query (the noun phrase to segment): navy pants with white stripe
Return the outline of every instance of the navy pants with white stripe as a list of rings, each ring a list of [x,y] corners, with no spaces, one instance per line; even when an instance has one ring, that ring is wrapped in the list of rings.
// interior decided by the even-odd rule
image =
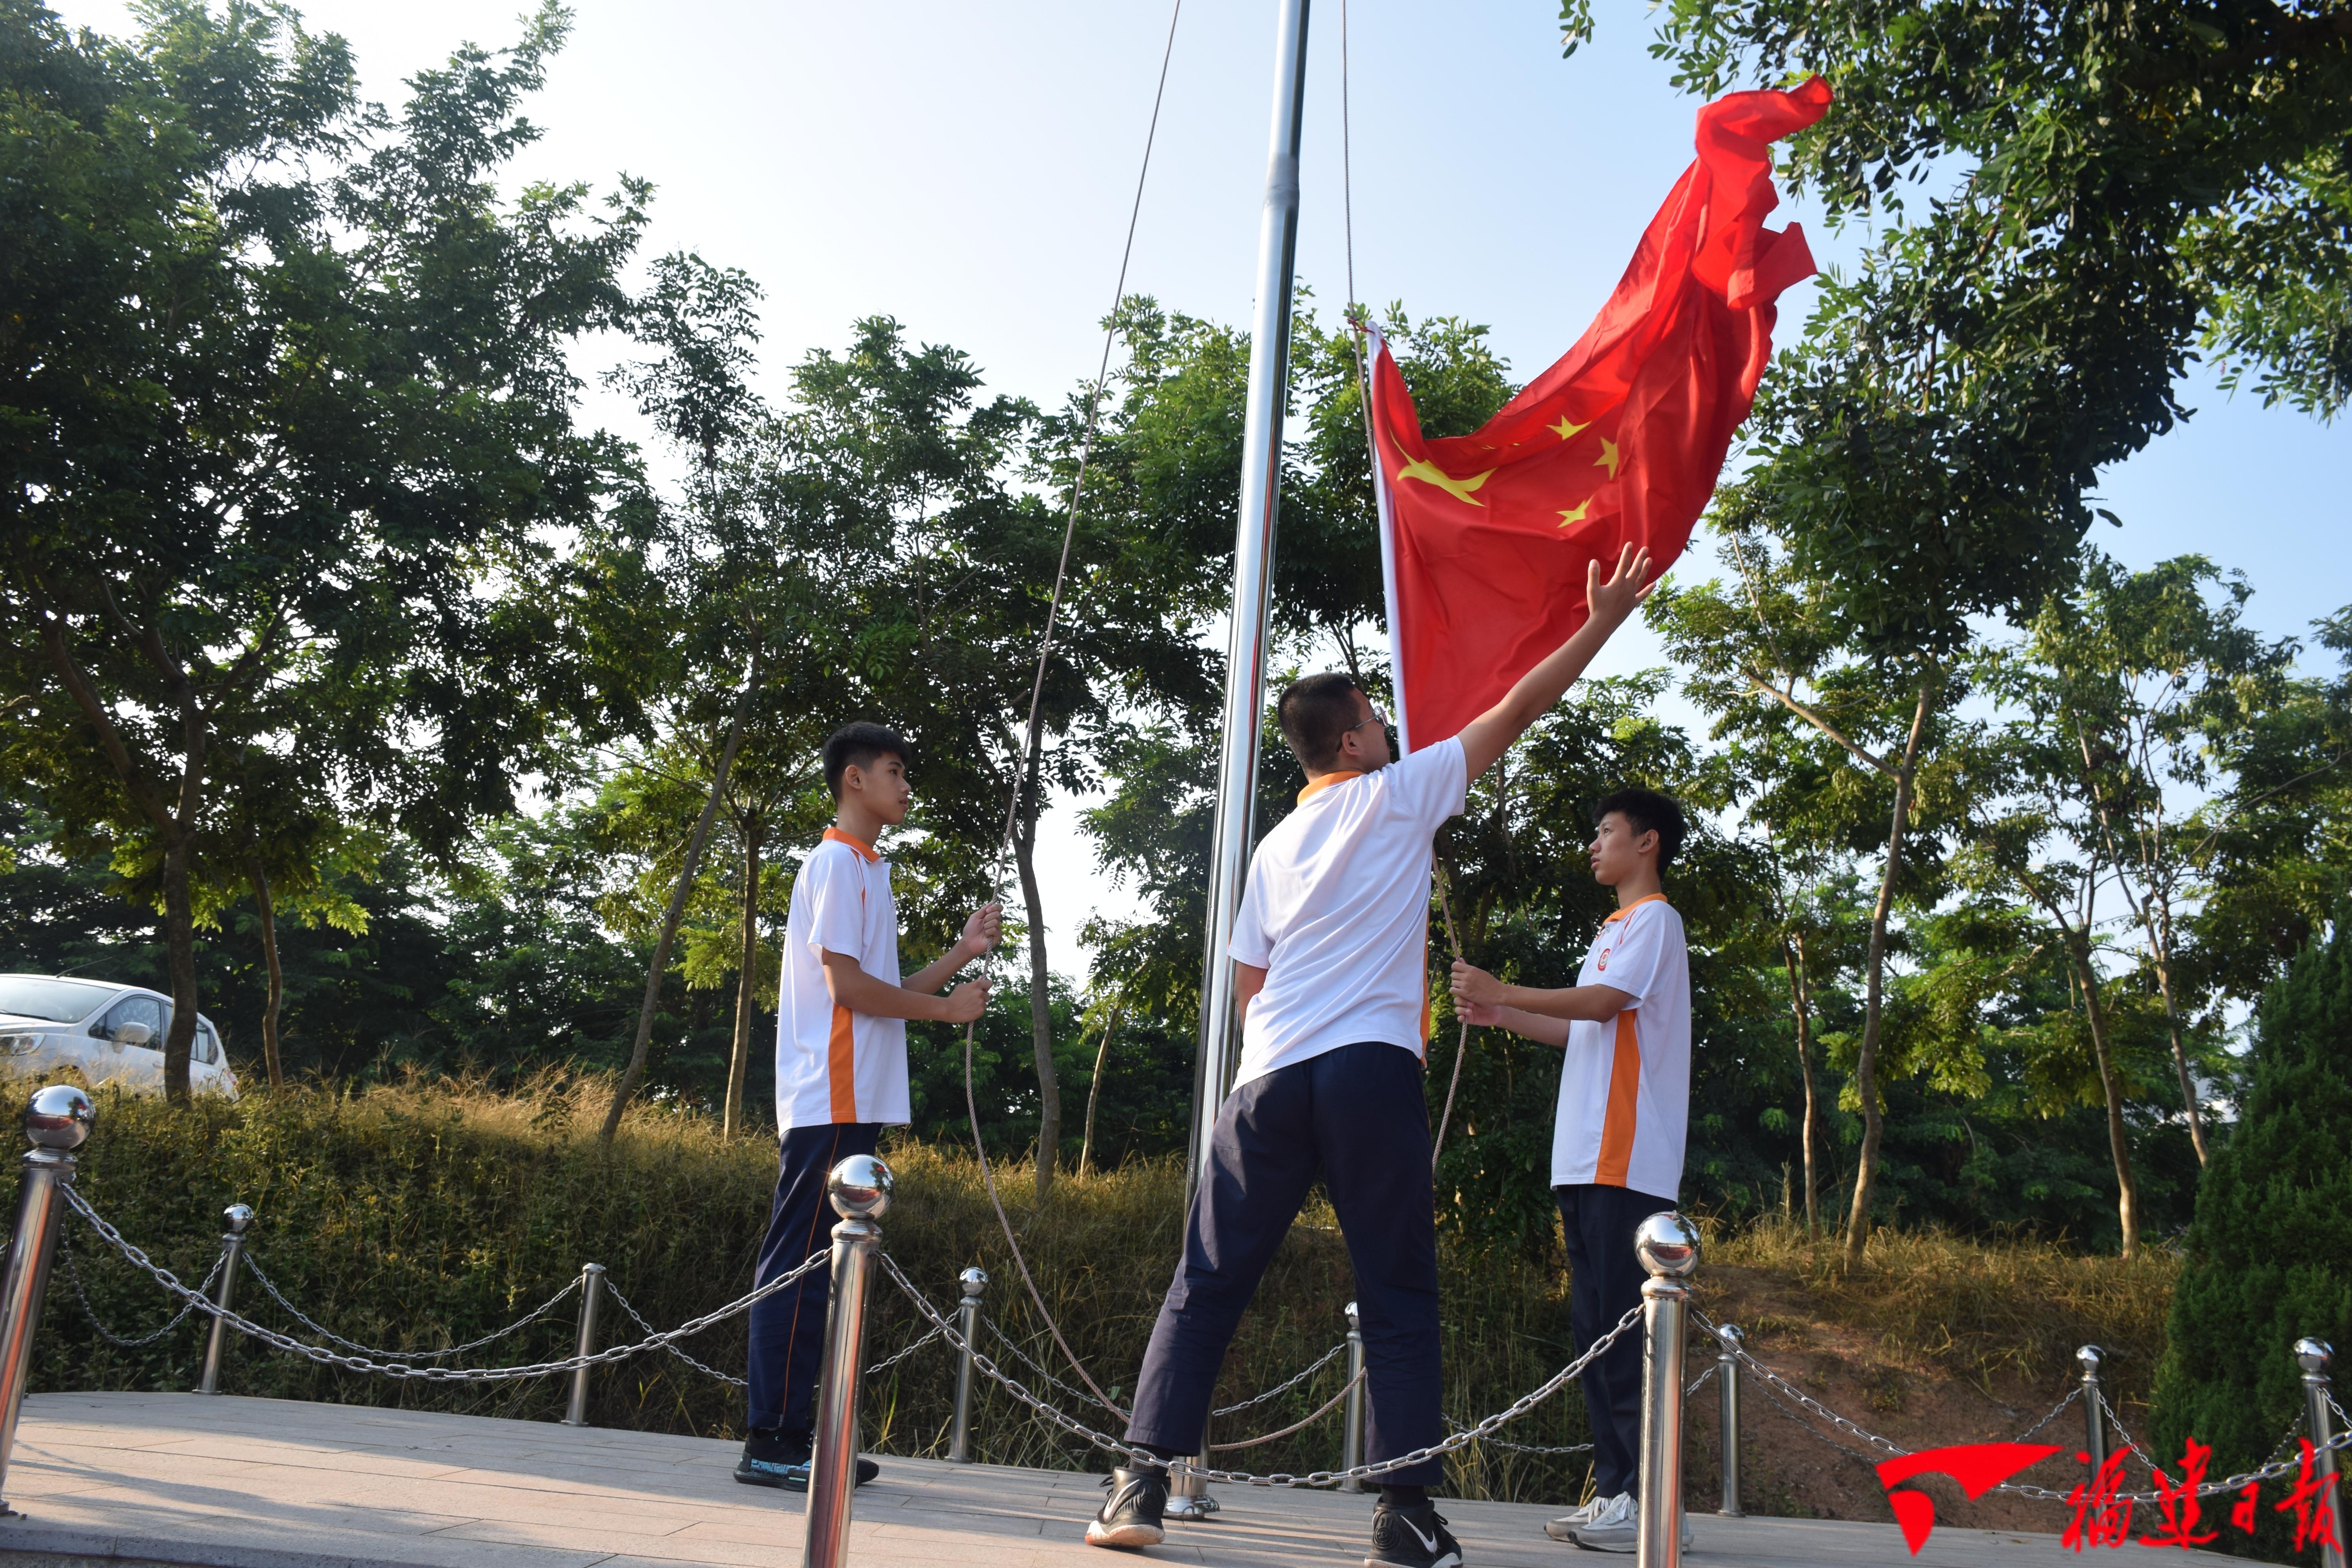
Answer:
[[[749,1313],[748,1425],[804,1438],[809,1433],[814,1394],[821,1370],[830,1279],[829,1267],[819,1267],[789,1288],[753,1305]],[[780,1138],[780,1173],[772,1207],[771,1220],[758,1259],[754,1282],[762,1285],[796,1267],[814,1254],[829,1252],[835,1215],[825,1192],[829,1172],[841,1159],[877,1152],[881,1123],[834,1123],[791,1129]]]
[[[1647,1277],[1634,1249],[1634,1236],[1643,1218],[1676,1207],[1675,1201],[1618,1186],[1584,1184],[1554,1187],[1562,1215],[1565,1245],[1570,1277],[1570,1327],[1579,1353],[1605,1334],[1631,1309],[1641,1304],[1641,1289]],[[1643,1369],[1643,1334],[1638,1322],[1584,1370],[1580,1378],[1593,1440],[1593,1479],[1596,1498],[1638,1493]]]
[[[1431,1141],[1421,1060],[1392,1043],[1359,1043],[1277,1069],[1237,1088],[1220,1109],[1208,1164],[1188,1215],[1184,1251],[1155,1325],[1141,1368],[1128,1441],[1181,1453],[1198,1450],[1215,1381],[1238,1321],[1319,1172],[1332,1203],[1352,1262],[1368,1375],[1367,1454],[1374,1462],[1434,1444],[1442,1438],[1440,1345]],[[1391,1485],[1436,1485],[1443,1462],[1432,1460],[1382,1478]]]

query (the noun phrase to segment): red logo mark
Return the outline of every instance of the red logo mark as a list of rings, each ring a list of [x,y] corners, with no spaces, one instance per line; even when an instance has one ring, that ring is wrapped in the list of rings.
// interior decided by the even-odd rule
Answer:
[[[1912,1555],[1916,1555],[1927,1542],[1935,1523],[1934,1500],[1923,1491],[1893,1489],[1900,1483],[1924,1474],[1945,1474],[1956,1479],[1967,1498],[1975,1500],[2002,1482],[2062,1450],[2061,1447],[2014,1443],[1990,1443],[1948,1447],[1920,1451],[1878,1464],[1876,1469]]]

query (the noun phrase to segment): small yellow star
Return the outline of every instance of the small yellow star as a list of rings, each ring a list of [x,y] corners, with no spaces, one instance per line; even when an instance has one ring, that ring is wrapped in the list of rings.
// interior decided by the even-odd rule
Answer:
[[[1559,514],[1561,521],[1558,526],[1564,529],[1585,520],[1591,505],[1591,498],[1580,503],[1573,509],[1561,510]]]
[[[1563,440],[1570,439],[1581,430],[1590,426],[1591,422],[1573,423],[1564,416],[1559,423],[1549,427],[1558,433]]]
[[[1617,477],[1621,462],[1620,449],[1616,443],[1603,437],[1601,444],[1603,451],[1594,465],[1607,468],[1612,479]]]

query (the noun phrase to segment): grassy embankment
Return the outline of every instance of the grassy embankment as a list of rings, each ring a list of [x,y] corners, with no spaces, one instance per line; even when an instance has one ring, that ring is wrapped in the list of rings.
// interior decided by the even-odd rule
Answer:
[[[224,1205],[242,1200],[258,1210],[251,1253],[297,1305],[351,1340],[413,1352],[459,1343],[508,1323],[595,1260],[649,1321],[667,1328],[746,1290],[774,1175],[772,1145],[759,1138],[724,1144],[709,1120],[654,1110],[633,1112],[612,1151],[596,1146],[604,1084],[547,1080],[514,1096],[436,1082],[340,1095],[310,1089],[182,1110],[108,1096],[82,1162],[81,1191],[131,1239],[191,1283],[210,1267]],[[2074,1345],[2094,1340],[2112,1349],[2126,1415],[2154,1362],[2172,1274],[2168,1259],[2131,1266],[2026,1239],[1990,1244],[1932,1235],[1885,1235],[1860,1272],[1843,1275],[1829,1247],[1772,1226],[1712,1233],[1697,1290],[1703,1309],[1749,1329],[1757,1352],[1837,1406],[1910,1444],[2007,1436],[2062,1394]],[[1163,1161],[1062,1182],[1041,1213],[1024,1166],[1000,1170],[1000,1184],[1041,1288],[1076,1352],[1117,1398],[1125,1396],[1178,1246],[1181,1173]],[[1540,1382],[1570,1355],[1564,1281],[1546,1264],[1448,1245],[1443,1250],[1448,1412],[1475,1420]],[[942,1307],[969,1264],[989,1269],[991,1314],[1034,1355],[1064,1373],[1017,1279],[969,1153],[912,1144],[888,1152],[898,1183],[883,1245]],[[1227,1361],[1220,1404],[1277,1384],[1340,1337],[1349,1272],[1328,1212],[1310,1210],[1283,1249]],[[227,1392],[553,1420],[562,1412],[565,1379],[486,1385],[399,1383],[328,1370],[244,1342],[231,1356]],[[196,1319],[146,1350],[118,1351],[94,1335],[60,1268],[40,1342],[35,1387],[180,1389],[194,1385],[203,1342]],[[1749,1510],[1886,1518],[1867,1468],[1805,1439],[1751,1395]],[[594,1374],[593,1422],[729,1437],[740,1433],[740,1395],[673,1358],[651,1354]],[[935,1344],[875,1380],[865,1410],[869,1447],[905,1455],[943,1452],[951,1394],[952,1358]],[[1457,1457],[1451,1482],[1457,1494],[1551,1500],[1581,1493],[1585,1464],[1480,1447]],[[1099,1461],[984,1382],[974,1425],[980,1457],[997,1463],[1093,1468]],[[168,1316],[162,1293],[75,1224],[68,1231],[92,1306],[118,1333],[142,1334]],[[1232,1458],[1252,1468],[1305,1471],[1338,1461],[1336,1415],[1297,1436]],[[505,1365],[568,1353],[574,1327],[571,1305],[461,1363]],[[1570,1390],[1513,1426],[1523,1444],[1574,1444],[1587,1436],[1580,1398]],[[1234,1421],[1232,1436],[1289,1425],[1337,1391],[1338,1371]],[[912,1310],[887,1286],[877,1297],[869,1356],[887,1356],[915,1335]],[[1694,1405],[1694,1505],[1712,1506],[1712,1399]],[[740,1373],[744,1327],[738,1318],[687,1347],[713,1366]],[[249,1280],[239,1304],[261,1322],[293,1327]],[[635,1333],[607,1308],[604,1341]]]

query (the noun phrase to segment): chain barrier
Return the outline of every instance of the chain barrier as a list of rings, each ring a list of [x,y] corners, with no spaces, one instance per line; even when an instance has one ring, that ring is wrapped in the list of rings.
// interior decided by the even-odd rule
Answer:
[[[99,1214],[72,1186],[64,1186],[66,1200],[106,1241],[169,1293],[266,1344],[341,1370],[425,1382],[486,1383],[514,1381],[616,1363],[650,1350],[660,1349],[744,1311],[758,1301],[784,1289],[828,1259],[830,1254],[816,1254],[797,1268],[712,1312],[637,1343],[614,1346],[593,1353],[515,1367],[467,1369],[415,1365],[401,1362],[384,1363],[310,1345],[219,1307],[154,1262]]]
[[[2119,1414],[2106,1397],[2102,1389],[2097,1395],[2099,1405],[2113,1433],[2121,1439],[2126,1448],[2139,1459],[2141,1463],[2152,1472],[2158,1470],[2161,1467],[2131,1435],[2125,1426]]]
[[[1347,1342],[1343,1340],[1334,1345],[1314,1363],[1286,1381],[1248,1399],[1213,1410],[1211,1415],[1221,1417],[1237,1414],[1271,1400],[1307,1381],[1331,1363],[1345,1354],[1348,1348]]]
[[[1912,1452],[1839,1415],[1756,1359],[1742,1347],[1733,1352],[1738,1362],[1759,1378],[1777,1407],[1813,1437],[1868,1465],[1880,1462],[1822,1434],[1788,1407],[1780,1394],[1795,1400],[1805,1411],[1896,1458]],[[2237,1492],[2248,1485],[2273,1480],[2298,1471],[2303,1461],[2299,1452],[2293,1458],[2279,1457],[2301,1429],[2299,1418],[2268,1460],[2254,1469],[2197,1486],[2194,1495],[2202,1498]],[[2002,1482],[1995,1489],[2039,1500],[2069,1504],[2073,1493],[2021,1482]],[[2159,1504],[2174,1494],[2160,1490],[2114,1493],[2111,1500]],[[2315,1448],[2329,1453],[2352,1447],[2352,1431],[2345,1431]],[[2130,1450],[2157,1468],[2117,1424]],[[2031,1430],[2037,1431],[2071,1403],[2071,1397]],[[2111,1419],[2114,1413],[2102,1395],[2101,1402]]]
[[[146,1335],[133,1338],[116,1333],[100,1318],[89,1298],[69,1241],[69,1232],[59,1232],[59,1250],[83,1314],[103,1341],[120,1349],[139,1349],[153,1343],[167,1336],[197,1309],[193,1304],[185,1305],[162,1327]],[[216,1254],[211,1271],[197,1289],[199,1293],[208,1293],[217,1279],[225,1258]]]
[[[1212,1483],[1276,1488],[1327,1488],[1349,1479],[1370,1479],[1423,1464],[1486,1437],[1557,1393],[1622,1335],[1641,1322],[1641,1310],[1637,1305],[1573,1363],[1502,1411],[1433,1446],[1385,1460],[1337,1471],[1315,1471],[1302,1476],[1285,1472],[1265,1475],[1208,1468],[1176,1460],[1188,1475]],[[1036,1396],[956,1331],[950,1321],[924,1296],[887,1252],[877,1256],[887,1274],[953,1349],[969,1355],[974,1365],[1047,1421],[1097,1448],[1147,1467],[1160,1468],[1166,1461],[1083,1424]]]
[[[284,1296],[248,1251],[243,1266],[268,1296],[304,1329],[342,1349],[362,1356],[401,1358],[414,1363],[444,1360],[499,1341],[540,1320],[580,1289],[577,1276],[538,1308],[505,1327],[466,1343],[437,1351],[425,1351],[370,1347],[338,1335],[304,1313]]]
[[[1518,1453],[1539,1456],[1559,1456],[1590,1452],[1593,1447],[1592,1443],[1559,1446],[1538,1446],[1522,1444],[1489,1436],[1479,1440],[1494,1447]],[[1465,1425],[1448,1415],[1444,1419],[1448,1427],[1456,1432],[1469,1430]]]
[[[1287,1426],[1248,1438],[1208,1445],[1212,1452],[1236,1451],[1262,1446],[1293,1435],[1316,1423],[1338,1408],[1364,1379],[1364,1373],[1360,1370],[1327,1402],[1310,1414]]]
[[[2031,1427],[2009,1441],[2021,1443],[2036,1435],[2073,1406],[2082,1394],[2084,1386],[2078,1382],[2054,1407]]]
[[[702,1363],[672,1342],[662,1347],[673,1356],[713,1379],[739,1389],[748,1389],[748,1381],[730,1375]],[[608,1273],[602,1287],[629,1319],[650,1337],[658,1333],[612,1281]]]

